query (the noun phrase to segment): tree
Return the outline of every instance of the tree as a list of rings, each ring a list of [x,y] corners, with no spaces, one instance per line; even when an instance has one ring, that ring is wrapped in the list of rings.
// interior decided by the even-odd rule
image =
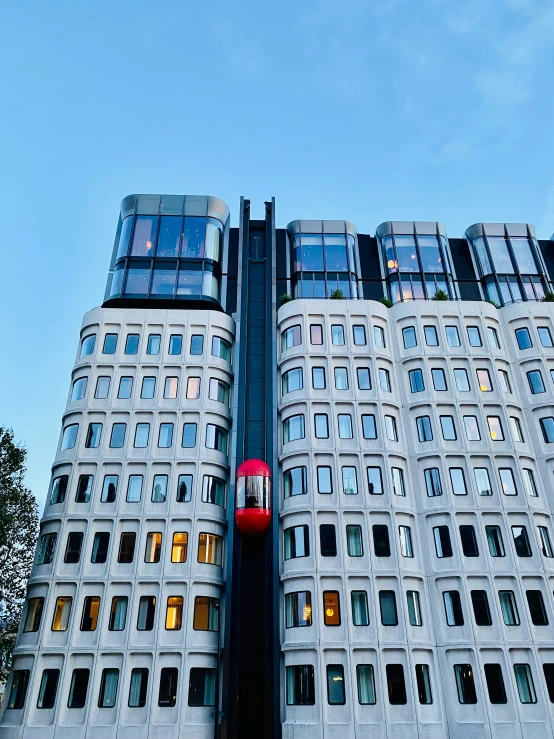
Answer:
[[[25,448],[15,443],[12,430],[0,426],[0,635],[0,681],[6,681],[11,663],[11,654],[15,644],[24,601],[26,593],[26,584],[30,574],[33,562],[38,530],[38,508],[34,495],[24,486],[25,463],[27,452]]]

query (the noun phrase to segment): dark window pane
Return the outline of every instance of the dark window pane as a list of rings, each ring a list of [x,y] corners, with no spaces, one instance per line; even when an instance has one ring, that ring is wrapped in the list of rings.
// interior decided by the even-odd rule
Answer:
[[[486,680],[489,699],[492,704],[506,704],[507,700],[502,672],[501,665],[493,663],[484,664],[484,671]]]
[[[403,665],[399,664],[388,664],[386,667],[386,674],[389,702],[392,705],[403,705],[407,703]]]

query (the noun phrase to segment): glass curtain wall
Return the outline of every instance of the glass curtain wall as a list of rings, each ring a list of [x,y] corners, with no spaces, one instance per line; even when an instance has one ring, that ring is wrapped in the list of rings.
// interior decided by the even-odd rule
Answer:
[[[357,280],[354,253],[356,236],[346,233],[297,233],[290,236],[292,263],[292,277],[294,298],[329,298],[335,291],[340,290],[344,298],[351,299],[358,297]]]

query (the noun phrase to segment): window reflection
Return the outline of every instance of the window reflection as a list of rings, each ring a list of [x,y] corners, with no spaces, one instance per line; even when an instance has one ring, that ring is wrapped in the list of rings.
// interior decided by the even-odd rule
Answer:
[[[179,250],[181,234],[181,218],[173,216],[162,216],[160,220],[160,229],[156,254],[160,257],[179,257]]]
[[[172,297],[175,289],[176,275],[175,269],[155,269],[153,273],[151,289],[150,291],[152,295],[160,295],[166,297]]]
[[[150,269],[149,268],[132,268],[128,270],[125,291],[126,294],[145,296],[148,294],[148,290],[150,275]]]
[[[158,217],[154,216],[137,216],[135,220],[135,226],[131,250],[131,256],[145,256],[149,257],[153,256]]]
[[[354,236],[342,233],[326,234],[301,233],[291,237],[294,295],[298,298],[321,298],[330,297],[333,292],[340,290],[344,298],[356,297],[357,291],[357,280],[354,273]]]
[[[181,257],[186,258],[200,258],[204,257],[204,253],[206,229],[206,219],[199,217],[185,217],[183,237],[181,252]]]

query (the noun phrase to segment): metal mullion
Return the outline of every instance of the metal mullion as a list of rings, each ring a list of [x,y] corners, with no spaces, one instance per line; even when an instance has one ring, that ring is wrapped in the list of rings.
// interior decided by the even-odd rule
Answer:
[[[427,291],[426,281],[422,266],[421,255],[420,253],[419,242],[417,234],[416,224],[417,223],[413,222],[413,233],[416,252],[416,256],[418,263],[420,275],[422,282],[424,295],[426,300],[429,299]],[[413,284],[412,286],[412,297],[413,295]]]
[[[392,239],[393,251],[394,255],[394,259],[396,266],[396,274],[398,278],[398,283],[400,298],[400,302],[404,302],[402,294],[402,284],[398,261],[398,258],[395,240],[394,228],[391,221],[391,231],[390,235]],[[389,289],[389,294],[393,295],[390,289],[390,279],[391,275],[387,274],[388,285]],[[385,255],[386,258],[386,252]]]

